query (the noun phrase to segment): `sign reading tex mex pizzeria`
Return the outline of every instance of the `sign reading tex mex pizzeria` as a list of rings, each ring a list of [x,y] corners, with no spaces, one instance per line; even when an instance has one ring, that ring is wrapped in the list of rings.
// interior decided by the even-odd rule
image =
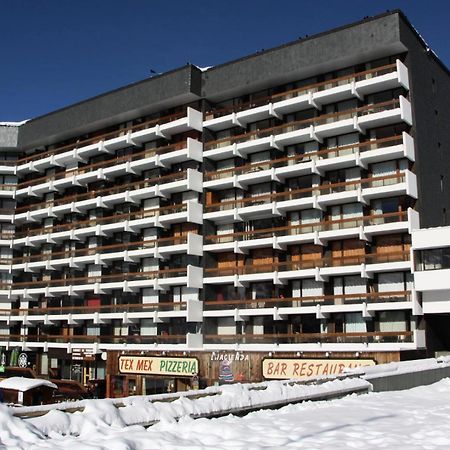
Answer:
[[[161,375],[168,375],[182,377],[191,377],[193,375],[198,373],[198,360],[195,358],[169,357],[143,356],[125,356],[123,355],[119,357],[119,372],[123,374]]]
[[[336,359],[284,359],[268,358],[263,360],[262,365],[262,369],[263,377],[267,379],[282,379],[301,378],[321,376],[332,375],[337,375],[341,373],[346,369],[354,368],[364,366],[370,366],[375,365],[375,361],[370,359],[344,359],[340,360]]]

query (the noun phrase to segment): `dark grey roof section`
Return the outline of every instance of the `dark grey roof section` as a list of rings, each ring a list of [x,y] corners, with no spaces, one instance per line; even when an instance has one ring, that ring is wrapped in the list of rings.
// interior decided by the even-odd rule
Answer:
[[[7,150],[9,149],[14,150],[17,146],[19,127],[17,126],[4,125],[0,125],[0,150]]]
[[[399,21],[400,15],[395,13],[381,16],[376,19],[361,22],[301,40],[210,69],[204,74],[205,80],[202,94],[209,99],[216,101],[240,94],[244,89],[248,91],[262,89],[275,83],[282,83],[309,77],[315,74],[349,66],[355,63],[405,51],[407,50],[400,40]]]
[[[179,69],[120,88],[53,112],[29,121],[20,127],[19,146],[23,149],[56,142],[74,136],[147,114],[161,109],[165,109],[194,101],[198,99],[201,93],[201,71],[193,65],[187,65]]]

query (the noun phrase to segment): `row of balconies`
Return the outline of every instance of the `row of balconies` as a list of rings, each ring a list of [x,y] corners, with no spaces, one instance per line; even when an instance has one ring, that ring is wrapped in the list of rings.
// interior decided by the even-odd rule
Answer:
[[[332,295],[320,295],[297,298],[274,298],[251,300],[239,300],[205,301],[204,305],[203,318],[214,318],[227,317],[232,318],[236,321],[246,321],[255,317],[267,316],[276,321],[286,320],[289,316],[309,314],[315,315],[316,319],[324,319],[335,313],[361,313],[362,317],[367,319],[373,317],[377,311],[410,310],[414,316],[419,316],[423,314],[422,308],[418,300],[417,292],[413,291],[401,291]]]
[[[248,153],[253,153],[272,148],[278,148],[293,144],[314,140],[321,142],[327,137],[354,132],[365,133],[365,130],[395,123],[402,122],[412,125],[411,103],[401,95],[398,99],[349,110],[284,124],[270,128],[247,133],[206,143],[204,147],[203,156],[214,160],[221,160],[237,156],[245,158]]]
[[[44,270],[59,270],[64,266],[76,268],[81,268],[88,264],[106,265],[112,261],[139,262],[143,258],[151,258],[166,259],[175,254],[183,254],[201,256],[203,255],[203,236],[192,233],[188,233],[187,235],[178,237],[171,237],[116,244],[63,251],[25,256],[14,258],[10,261],[12,270],[22,270],[25,272],[30,272]],[[7,260],[0,260],[0,264],[5,264]]]
[[[364,278],[370,278],[376,273],[400,271],[411,271],[410,250],[393,252],[353,255],[334,258],[324,257],[317,259],[298,261],[276,262],[260,264],[239,265],[216,268],[204,268],[204,284],[230,284],[236,287],[243,287],[252,283],[266,281],[278,285],[283,285],[290,280],[312,278],[318,281],[325,281],[331,276],[358,275]]]
[[[254,122],[272,117],[279,117],[284,114],[311,108],[321,109],[322,105],[353,98],[361,99],[368,94],[401,87],[409,90],[409,81],[407,67],[398,59],[395,64],[391,64],[373,69],[317,83],[312,84],[236,106],[220,109],[214,109],[207,113],[204,127],[216,131],[236,126],[245,127],[247,123]]]
[[[172,318],[185,318],[187,322],[202,322],[203,302],[196,300],[188,300],[190,301],[149,303],[114,305],[84,306],[69,306],[38,308],[4,309],[0,310],[0,324],[5,323],[10,326],[19,323],[28,326],[34,326],[38,324],[51,325],[71,325],[78,326],[84,323],[103,324],[109,323],[113,320],[120,320],[124,326],[137,323],[142,319],[149,319],[155,323],[161,323]]]
[[[188,107],[186,112],[178,113],[168,116],[148,121],[144,123],[125,128],[99,136],[44,152],[29,155],[18,160],[16,173],[24,173],[44,170],[53,166],[62,166],[69,161],[78,160],[84,162],[94,155],[113,153],[117,150],[133,146],[140,146],[145,142],[161,139],[170,139],[171,136],[191,130],[202,131],[203,127],[202,113],[192,108]]]
[[[160,167],[167,167],[175,163],[180,163],[189,160],[202,161],[202,143],[189,137],[187,141],[153,149],[149,149],[128,155],[109,159],[99,162],[74,169],[63,171],[58,173],[21,182],[17,186],[16,197],[41,195],[46,192],[62,190],[75,186],[85,185],[100,180],[120,176],[129,173],[140,173],[145,170],[148,170]]]
[[[118,214],[51,226],[30,229],[25,231],[18,231],[15,235],[14,242],[14,246],[35,246],[44,243],[55,243],[59,241],[69,240],[83,240],[90,236],[104,236],[122,231],[135,233],[139,233],[143,228],[158,227],[166,227],[174,223],[180,223],[187,222],[199,224],[203,224],[203,206],[195,200],[190,200],[183,203],[157,208],[145,209],[128,213]],[[30,223],[35,220],[27,219]]]
[[[336,220],[310,222],[297,225],[290,225],[265,229],[205,236],[204,251],[213,252],[220,252],[233,251],[238,254],[246,253],[251,249],[270,247],[277,249],[284,249],[289,245],[311,243],[325,246],[331,240],[356,238],[369,241],[374,235],[407,232],[411,234],[411,230],[418,227],[419,219],[419,213],[408,207],[407,211],[366,216],[360,216]]]
[[[286,178],[314,174],[322,175],[327,171],[359,166],[366,169],[370,163],[403,158],[407,158],[411,161],[415,162],[414,151],[414,140],[405,132],[400,136],[395,136],[378,140],[343,146],[289,157],[285,157],[257,163],[247,164],[243,166],[216,171],[208,172],[205,175],[204,187],[211,190],[234,188],[245,189],[251,184],[273,181],[283,182]]]
[[[88,350],[95,354],[110,350],[186,350],[204,350],[215,351],[219,350],[240,351],[262,351],[335,352],[358,351],[367,352],[413,350],[425,348],[425,331],[417,329],[412,331],[328,333],[302,333],[207,335],[189,333],[181,335],[143,335],[121,336],[53,335],[42,334],[38,335],[0,335],[0,341],[7,349],[17,347],[27,350],[39,349],[45,352],[50,348],[64,348],[69,353],[76,349],[83,349]]]
[[[84,349],[94,354],[110,350],[180,350],[201,349],[203,344],[203,338],[201,334],[188,333],[180,335],[171,335],[167,334],[153,335],[108,336],[104,335],[97,336],[77,335],[49,335],[45,334],[35,335],[19,334],[21,335],[0,334],[0,341],[7,350],[13,348],[20,347],[22,351],[31,350],[41,350],[46,353],[49,348],[58,348],[66,350],[69,353],[76,349]]]
[[[222,223],[284,215],[288,211],[308,209],[315,209],[324,210],[327,206],[339,204],[358,202],[368,204],[371,199],[378,198],[407,195],[417,199],[417,186],[416,175],[408,170],[393,174],[349,181],[327,184],[277,193],[272,193],[233,200],[228,200],[211,204],[206,206],[203,218],[218,223]]]
[[[104,294],[116,289],[125,292],[131,292],[151,287],[155,290],[164,290],[172,286],[185,286],[189,288],[203,288],[203,268],[189,265],[187,267],[127,273],[64,278],[33,281],[15,282],[11,285],[2,285],[3,294],[7,293],[8,297],[13,298],[31,299],[34,297],[43,295],[47,297],[66,295],[77,295],[87,292],[92,292],[96,294]]]
[[[14,222],[20,222],[26,219],[32,219],[39,220],[46,217],[60,217],[72,212],[82,213],[92,209],[100,207],[107,208],[112,208],[117,204],[130,203],[139,204],[142,199],[147,199],[157,197],[169,197],[174,193],[190,190],[198,192],[202,192],[202,173],[196,170],[190,169],[157,178],[129,183],[102,189],[32,204],[16,208]]]
[[[270,316],[275,321],[286,320],[287,316],[294,315],[313,314],[318,319],[328,318],[329,314],[343,312],[360,312],[364,318],[371,318],[378,310],[412,310],[413,315],[422,315],[415,291],[393,291],[391,292],[380,292],[334,295],[320,295],[297,298],[266,298],[254,300],[232,300],[210,301],[203,302],[191,299],[187,301],[89,306],[67,306],[39,308],[0,309],[0,323],[5,322],[8,326],[18,322],[28,326],[33,326],[37,324],[52,325],[64,324],[73,325],[81,325],[86,322],[97,324],[110,323],[111,320],[121,320],[124,325],[136,323],[141,319],[149,319],[156,323],[160,323],[169,318],[185,318],[187,322],[202,322],[203,318],[222,317],[232,317],[237,321],[245,321],[258,316]]]

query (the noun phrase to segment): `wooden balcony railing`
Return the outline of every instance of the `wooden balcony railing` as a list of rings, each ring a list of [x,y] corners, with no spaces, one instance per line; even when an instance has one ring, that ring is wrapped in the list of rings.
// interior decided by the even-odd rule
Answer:
[[[25,237],[72,230],[100,225],[108,224],[159,216],[187,211],[187,203],[182,203],[180,204],[167,206],[158,208],[142,210],[128,213],[116,214],[109,216],[100,217],[71,223],[57,225],[53,226],[30,229],[23,231],[18,231],[15,235],[15,239],[17,239]]]
[[[0,159],[0,166],[2,166],[15,167],[17,164],[17,159],[12,160]]]
[[[398,172],[394,174],[376,177],[372,177],[351,181],[326,184],[309,188],[305,188],[282,192],[266,194],[234,200],[228,200],[210,204],[205,207],[206,212],[220,211],[257,205],[270,203],[276,201],[283,201],[311,197],[314,195],[323,195],[348,191],[355,190],[359,187],[364,188],[379,187],[391,185],[405,182],[406,177],[405,173]]]
[[[280,158],[273,160],[264,161],[226,169],[206,172],[204,176],[205,181],[220,179],[242,174],[249,173],[281,167],[319,159],[327,159],[354,154],[358,152],[362,152],[399,145],[403,143],[402,135],[385,138],[332,148],[293,156]]]
[[[207,344],[225,344],[230,343],[253,344],[291,344],[314,343],[382,343],[413,342],[413,333],[409,331],[400,331],[386,332],[376,331],[378,332],[355,333],[351,332],[347,333],[290,333],[268,334],[218,335],[204,335],[204,342]]]
[[[206,120],[221,117],[229,114],[233,112],[237,112],[288,99],[293,98],[310,93],[318,92],[336,87],[342,85],[348,84],[354,81],[359,81],[391,73],[396,71],[396,64],[394,63],[376,68],[356,73],[350,75],[346,75],[322,82],[318,82],[272,95],[263,97],[247,102],[225,108],[213,108],[206,113]]]
[[[171,237],[122,243],[106,245],[88,248],[84,248],[48,253],[43,253],[16,257],[11,260],[12,264],[21,264],[40,261],[45,261],[84,256],[91,256],[99,254],[106,254],[114,252],[153,249],[156,247],[164,247],[174,245],[187,244],[187,236],[180,236],[178,237]]]
[[[69,306],[33,308],[7,309],[0,309],[0,316],[22,316],[45,315],[87,314],[92,314],[96,312],[101,313],[143,312],[166,311],[170,311],[174,310],[178,311],[187,309],[187,302],[160,302],[148,304],[146,303],[108,305],[90,306]]]
[[[160,270],[136,272],[102,275],[93,276],[75,277],[55,279],[19,282],[13,282],[12,289],[38,288],[45,287],[65,286],[89,284],[100,283],[110,283],[127,281],[150,280],[158,278],[163,278],[184,277],[187,273],[187,267],[183,268],[176,268]]]
[[[121,344],[125,343],[148,344],[160,343],[161,344],[180,344],[186,342],[186,334],[178,335],[133,335],[127,336],[101,335],[97,336],[79,335],[51,335],[47,334],[33,335],[0,335],[0,342],[21,342],[28,343],[37,342],[41,343],[45,342],[54,343],[82,343],[87,344],[102,343]]]
[[[209,235],[205,236],[205,244],[210,244],[232,242],[237,241],[259,239],[278,236],[295,235],[309,233],[316,231],[327,231],[345,229],[363,226],[380,225],[380,224],[401,222],[409,220],[407,211],[396,212],[356,217],[334,220],[312,222],[296,225],[292,225],[232,233]]]
[[[181,142],[156,148],[148,149],[127,155],[118,157],[117,156],[95,163],[87,165],[74,169],[66,170],[50,175],[44,176],[21,182],[17,186],[18,189],[22,189],[29,186],[33,186],[44,183],[57,180],[68,178],[86,173],[105,167],[109,167],[128,162],[145,159],[183,149],[187,147],[186,141]]]
[[[25,212],[38,210],[84,200],[93,199],[97,197],[111,195],[128,191],[132,191],[169,183],[182,180],[187,179],[187,172],[186,170],[146,180],[119,185],[112,187],[95,190],[80,194],[76,194],[42,202],[27,205],[19,207],[15,210],[17,214]]]
[[[389,292],[379,292],[331,295],[324,295],[284,298],[237,299],[221,300],[208,300],[204,302],[204,309],[209,310],[272,308],[277,307],[281,308],[288,307],[292,307],[309,306],[318,304],[325,305],[356,304],[362,303],[399,302],[411,301],[411,291],[391,291]]]
[[[238,275],[272,272],[277,272],[292,271],[317,268],[347,266],[351,265],[370,264],[406,261],[410,261],[410,254],[409,250],[395,252],[366,254],[362,255],[351,255],[339,257],[325,257],[318,259],[299,261],[275,262],[268,264],[252,264],[240,266],[234,266],[219,268],[206,268],[204,271],[206,277],[212,277]]]
[[[224,146],[248,141],[286,133],[307,128],[311,125],[315,126],[338,121],[398,108],[401,105],[399,99],[393,99],[393,100],[351,109],[340,112],[327,114],[298,121],[295,121],[280,125],[260,130],[258,130],[234,136],[208,142],[204,147],[205,151],[220,148]]]
[[[37,152],[25,157],[21,158],[17,161],[18,165],[42,159],[46,157],[58,154],[103,141],[109,139],[111,139],[125,135],[129,132],[134,132],[149,128],[158,124],[168,123],[183,117],[186,115],[186,111],[168,115],[162,117],[149,120],[129,127],[123,128],[86,139],[49,150],[38,153]]]

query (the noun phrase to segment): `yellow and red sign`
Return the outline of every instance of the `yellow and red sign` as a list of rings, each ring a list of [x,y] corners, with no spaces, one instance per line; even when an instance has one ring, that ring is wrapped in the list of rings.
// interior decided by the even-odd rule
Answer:
[[[354,368],[358,367],[375,365],[375,361],[368,359],[345,359],[341,360],[335,359],[269,359],[263,359],[262,368],[263,377],[267,379],[280,379],[303,378],[333,375],[337,375],[341,373],[346,369]]]
[[[183,377],[192,377],[193,375],[198,373],[198,360],[195,358],[167,357],[126,356],[123,355],[119,357],[119,372],[125,374],[169,375]]]

